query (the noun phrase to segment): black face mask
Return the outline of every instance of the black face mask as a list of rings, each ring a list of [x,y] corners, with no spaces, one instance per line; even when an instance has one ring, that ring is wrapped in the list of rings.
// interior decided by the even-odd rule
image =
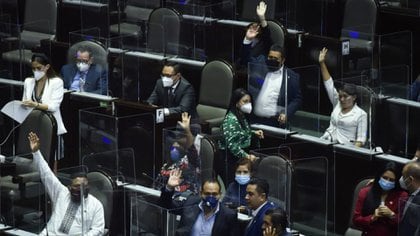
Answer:
[[[79,203],[81,200],[81,192],[80,190],[76,190],[70,187],[71,200],[74,202]],[[84,189],[84,198],[87,198],[89,193],[89,189],[90,188],[86,187]]]
[[[268,65],[268,70],[272,72],[277,70],[281,67],[281,63],[279,62],[275,59],[267,59],[266,62],[267,67]]]

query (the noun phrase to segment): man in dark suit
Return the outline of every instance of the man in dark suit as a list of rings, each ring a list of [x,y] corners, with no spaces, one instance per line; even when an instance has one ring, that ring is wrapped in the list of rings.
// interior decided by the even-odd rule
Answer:
[[[188,236],[193,235],[210,235],[217,236],[221,235],[234,236],[238,235],[237,220],[237,213],[221,204],[220,204],[219,200],[221,196],[221,190],[219,182],[215,179],[206,180],[202,183],[200,195],[191,195],[184,201],[173,201],[172,198],[175,187],[179,185],[182,180],[181,178],[182,172],[178,170],[174,170],[170,174],[167,184],[162,190],[161,196],[159,201],[162,206],[171,209],[182,209],[180,210],[175,210],[177,214],[181,214],[181,219],[175,234]]]
[[[399,235],[403,236],[407,235],[414,236],[420,236],[420,162],[414,161],[406,164],[403,169],[402,175],[399,181],[402,188],[407,190],[410,194],[408,199],[405,203],[401,220],[399,227]]]
[[[283,48],[278,43],[271,46],[267,59],[261,56],[249,64],[249,90],[255,101],[254,108],[254,115],[252,118],[252,122],[278,127],[284,127],[287,121],[291,118],[301,105],[302,100],[302,96],[300,88],[300,80],[299,75],[284,65],[285,59],[285,53]]]
[[[163,66],[161,78],[157,80],[155,87],[153,91],[147,101],[149,103],[158,106],[164,107],[164,112],[166,116],[173,114],[180,114],[184,112],[188,112],[192,118],[197,118],[196,108],[195,93],[193,88],[191,84],[184,78],[182,76],[180,72],[180,65],[176,63],[172,62],[166,62],[164,66]]]
[[[268,201],[269,187],[268,183],[265,179],[255,178],[248,183],[246,190],[246,194],[245,199],[249,208],[252,210],[252,214],[253,218],[251,220],[248,224],[245,230],[245,236],[249,236],[262,235],[262,226],[264,221],[264,217],[267,210],[276,207]]]
[[[62,67],[60,74],[64,82],[64,88],[71,90],[78,91],[107,95],[108,74],[107,70],[102,66],[98,64],[94,64],[94,57],[91,52],[89,48],[85,47],[80,47],[77,51],[76,59],[75,63],[67,64]]]

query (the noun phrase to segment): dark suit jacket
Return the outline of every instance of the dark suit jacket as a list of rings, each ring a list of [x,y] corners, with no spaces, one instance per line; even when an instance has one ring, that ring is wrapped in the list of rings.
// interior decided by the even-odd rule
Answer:
[[[410,205],[408,207],[405,213],[402,217],[399,227],[399,235],[402,236],[410,235],[411,236],[420,236],[420,191],[414,198]]]
[[[287,118],[290,119],[299,108],[302,102],[302,96],[300,86],[300,75],[285,66],[284,67],[282,85],[280,90],[280,94],[277,103],[278,106],[285,106],[286,102],[286,98],[285,94],[286,90],[286,80],[285,78],[287,74]],[[249,77],[249,90],[252,96],[256,99],[260,90],[262,86],[268,70],[265,64],[265,57],[260,57],[251,62],[249,69],[250,72]],[[280,111],[280,113],[284,113],[284,111]]]
[[[167,107],[169,110],[170,114],[180,114],[184,112],[188,112],[192,118],[197,118],[196,107],[195,93],[191,84],[185,79],[182,77],[174,92],[173,103],[171,107]],[[154,89],[147,101],[148,103],[153,104],[159,106],[165,106],[165,99],[167,99],[167,90],[163,86],[162,79],[157,80],[157,81]]]
[[[92,64],[90,67],[86,76],[86,82],[84,86],[85,92],[89,92],[94,93],[106,95],[108,87],[108,74],[107,70],[100,65]],[[69,89],[78,70],[77,66],[74,64],[66,64],[61,68],[60,74],[64,82],[64,88]]]
[[[257,215],[253,218],[251,223],[249,227],[245,229],[245,236],[257,236],[262,235],[262,229],[263,219],[266,211],[269,209],[273,208],[274,206],[272,203],[268,202],[259,210],[259,211]]]
[[[176,231],[176,235],[183,236],[187,236],[191,235],[191,232],[195,222],[201,210],[198,206],[201,200],[200,196],[194,195],[190,195],[186,200],[182,202],[178,202],[172,201],[172,196],[174,192],[170,192],[163,188],[159,201],[160,205],[166,208],[171,209],[177,209],[174,213],[181,215],[181,219]],[[216,214],[216,216],[211,235],[216,236],[224,235],[229,236],[234,236],[238,235],[238,226],[237,213],[221,204],[219,206],[219,210]]]

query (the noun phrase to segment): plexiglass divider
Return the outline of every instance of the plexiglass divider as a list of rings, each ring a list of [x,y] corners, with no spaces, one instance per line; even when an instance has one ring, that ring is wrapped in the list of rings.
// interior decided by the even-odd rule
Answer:
[[[181,231],[177,232],[181,214],[184,209],[190,210],[191,206],[180,208],[175,207],[169,209],[161,206],[157,204],[157,199],[151,200],[150,196],[146,195],[140,196],[132,196],[130,200],[131,201],[130,228],[130,235],[170,236],[178,235]]]
[[[392,97],[405,99],[409,99],[410,72],[410,67],[407,65],[392,65],[385,67],[381,67],[378,73],[380,74],[379,83],[375,86],[371,88],[379,95],[385,97]]]
[[[157,166],[156,173],[155,185],[154,187],[159,190],[165,186],[169,178],[170,172],[177,169],[182,171],[182,176],[183,180],[180,185],[175,188],[174,199],[182,199],[189,196],[198,194],[201,184],[201,162],[197,145],[196,144],[197,134],[200,133],[199,127],[191,129],[191,131],[187,131],[178,125],[175,129],[163,129],[162,151],[163,155],[160,162],[162,166]]]
[[[280,75],[279,68],[266,65],[267,64],[260,62],[262,63],[248,63],[248,90],[253,100],[253,108],[250,120],[254,129],[261,129],[273,133],[277,136],[285,139],[290,132],[289,127],[289,116],[293,115],[288,109],[288,105],[293,102],[288,100],[292,96],[288,96],[288,93],[296,93],[296,91],[288,91],[288,88],[295,85],[289,85],[295,78],[290,79],[290,75],[283,70],[282,75],[282,82],[280,85],[277,79]],[[286,118],[279,119],[281,116]],[[298,85],[297,80],[294,83]],[[288,79],[283,79],[288,77]]]
[[[23,80],[26,74],[22,72],[23,64],[19,63],[13,62],[14,57],[20,61],[21,58],[23,58],[23,50],[24,48],[21,42],[21,35],[22,25],[14,24],[7,22],[0,22],[1,48],[1,61],[2,67],[1,69],[2,77],[8,79]]]
[[[306,235],[326,235],[328,222],[328,207],[335,207],[329,203],[328,192],[328,161],[326,157],[318,156],[314,157],[310,156],[298,157],[295,152],[295,146],[303,145],[302,143],[296,144],[291,143],[275,148],[270,148],[253,150],[252,153],[259,157],[256,164],[257,167],[256,176],[267,180],[270,188],[269,198],[276,206],[284,209],[289,216],[290,226],[292,230],[296,230]]]
[[[100,168],[110,169],[118,173],[122,173],[126,181],[133,182],[139,181],[150,182],[150,176],[154,176],[155,164],[155,136],[154,132],[155,128],[154,118],[153,114],[123,115],[113,114],[112,111],[102,107],[86,108],[79,111],[79,153],[81,163],[83,157],[91,155],[90,157],[86,157],[88,162],[93,161],[92,166]],[[112,161],[102,163],[106,159]],[[106,158],[103,160],[97,162],[100,158]],[[134,152],[134,158],[130,155]],[[140,179],[138,177],[145,177]]]

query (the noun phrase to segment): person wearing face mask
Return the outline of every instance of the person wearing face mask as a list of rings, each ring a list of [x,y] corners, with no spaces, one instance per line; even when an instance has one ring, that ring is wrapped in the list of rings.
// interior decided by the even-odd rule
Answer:
[[[300,78],[298,74],[284,65],[285,61],[285,49],[277,43],[271,46],[267,57],[259,57],[249,65],[249,90],[253,97],[256,97],[253,115],[251,118],[252,123],[257,123],[275,127],[286,127],[287,123],[299,108],[302,102],[302,96],[300,86]]]
[[[407,235],[420,236],[420,162],[414,161],[415,162],[410,162],[405,165],[402,172],[402,176],[400,177],[399,182],[402,188],[408,191],[409,195],[408,199],[402,202],[401,207],[402,210],[401,215],[401,221],[399,227],[399,236]]]
[[[215,160],[215,168],[226,184],[233,181],[235,169],[234,166],[237,161],[242,158],[246,158],[252,161],[256,161],[256,156],[250,153],[251,144],[252,139],[254,138],[256,145],[254,146],[259,146],[259,139],[263,139],[264,135],[262,130],[252,130],[249,124],[249,115],[252,111],[252,101],[249,92],[241,88],[237,88],[232,94],[229,108],[221,126],[223,136],[219,143],[219,147],[222,151],[219,160]]]
[[[75,63],[72,63],[64,65],[61,70],[60,73],[64,81],[64,88],[70,90],[81,92],[87,92],[105,95],[107,94],[108,86],[108,71],[100,65],[94,63],[94,56],[89,48],[85,47],[80,47],[77,51]]]
[[[350,145],[363,146],[367,139],[367,113],[356,104],[356,86],[349,84],[345,84],[338,92],[334,87],[334,83],[325,62],[328,49],[324,48],[320,51],[319,58],[321,72],[325,87],[329,98],[334,108],[331,114],[330,124],[324,134],[321,138],[331,140],[329,141]]]
[[[57,168],[58,161],[64,157],[62,134],[63,136],[67,131],[64,125],[60,111],[60,106],[63,99],[64,90],[63,89],[63,80],[56,76],[48,58],[43,54],[34,54],[31,59],[31,64],[33,72],[33,77],[26,78],[24,82],[24,87],[22,100],[23,106],[32,107],[40,110],[47,111],[52,113],[57,123],[58,147],[56,152],[54,166],[54,172]]]
[[[172,200],[172,196],[174,192],[174,188],[180,184],[182,180],[182,171],[178,170],[172,170],[166,186],[162,188],[159,204],[164,207],[170,209],[174,209],[174,213],[181,216],[179,224],[176,230],[176,235],[182,236],[199,235],[210,235],[217,236],[221,235],[234,236],[238,235],[238,228],[237,213],[221,204],[220,205],[221,191],[219,182],[215,179],[207,179],[202,182],[200,193],[199,195],[190,195],[185,201],[181,202]]]
[[[406,199],[407,193],[400,189],[398,180],[400,175],[394,162],[388,162],[377,174],[372,184],[365,187],[360,190],[352,219],[355,226],[363,231],[363,235],[372,236],[372,235],[385,236],[397,235],[399,216],[402,212],[401,212],[398,204],[400,199]]]
[[[269,27],[267,22],[265,18],[265,14],[267,9],[267,5],[264,1],[260,1],[256,8],[256,13],[259,19],[259,23],[255,22],[250,23],[247,27],[245,36],[243,40],[241,51],[241,55],[238,62],[238,67],[245,66],[251,61],[251,58],[256,58],[262,55],[265,57],[267,56],[269,49],[272,44]]]
[[[40,141],[37,135],[31,132],[28,137],[33,156],[34,166],[39,171],[41,180],[52,203],[52,214],[45,228],[39,235],[73,235],[96,236],[103,235],[105,226],[104,215],[104,210],[101,202],[93,196],[89,194],[89,185],[87,177],[85,173],[79,173],[72,175],[72,180],[70,186],[66,187],[61,183],[51,170],[48,165],[39,149]]]
[[[228,187],[225,195],[223,199],[223,203],[228,206],[232,209],[237,209],[240,211],[244,211],[247,204],[245,200],[246,191],[246,187],[251,178],[253,172],[252,168],[253,164],[252,161],[246,158],[242,158],[237,161],[235,169],[235,181],[231,182]]]
[[[164,66],[163,66],[161,78],[157,80],[155,87],[151,94],[147,100],[148,103],[156,106],[160,106],[164,107],[164,112],[165,116],[173,114],[180,114],[184,112],[188,112],[192,118],[197,118],[196,106],[195,97],[195,93],[193,88],[191,84],[184,78],[182,76],[180,72],[180,65],[174,62],[165,62]]]

